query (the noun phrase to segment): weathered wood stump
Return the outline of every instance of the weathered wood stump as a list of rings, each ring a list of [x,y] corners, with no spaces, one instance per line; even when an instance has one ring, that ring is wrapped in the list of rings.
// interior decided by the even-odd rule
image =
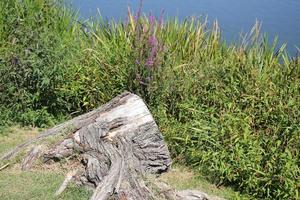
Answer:
[[[64,191],[70,181],[74,181],[79,184],[87,185],[95,189],[91,199],[96,200],[116,199],[121,200],[162,199],[199,199],[207,199],[207,196],[191,192],[177,192],[165,184],[159,183],[153,183],[156,189],[153,192],[153,187],[146,180],[147,174],[160,174],[167,171],[171,164],[171,160],[169,152],[161,134],[152,116],[141,98],[131,93],[125,92],[114,99],[105,105],[93,111],[73,119],[44,132],[34,139],[18,146],[14,149],[1,157],[0,161],[9,159],[22,150],[35,143],[39,143],[28,152],[21,165],[23,170],[29,170],[36,160],[41,159],[45,163],[57,162],[68,157],[76,156],[81,161],[78,169],[73,169],[68,174],[63,184],[56,193],[57,196]],[[42,145],[40,142],[51,136],[56,136],[58,135],[67,135],[60,141],[49,148]]]

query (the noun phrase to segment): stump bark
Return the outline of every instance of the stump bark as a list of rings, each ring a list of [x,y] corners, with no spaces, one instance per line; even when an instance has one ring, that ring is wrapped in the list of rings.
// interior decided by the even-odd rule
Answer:
[[[201,195],[191,192],[177,192],[164,184],[156,183],[156,190],[146,180],[147,175],[152,174],[160,174],[167,171],[171,165],[171,161],[170,154],[156,123],[153,118],[143,100],[136,95],[126,92],[118,96],[108,103],[93,111],[75,118],[42,133],[33,140],[25,142],[3,156],[0,160],[6,160],[11,158],[22,150],[33,144],[38,145],[31,149],[22,161],[22,170],[28,170],[34,164],[35,160],[39,159],[46,163],[57,162],[63,159],[76,156],[81,162],[77,169],[73,169],[66,177],[65,181],[56,193],[58,196],[65,189],[70,181],[75,181],[76,183],[86,185],[94,189],[91,200],[105,200],[109,199],[124,200],[159,199],[191,199],[209,199],[205,194]],[[47,149],[36,143],[46,140],[49,136],[67,135],[54,145]]]

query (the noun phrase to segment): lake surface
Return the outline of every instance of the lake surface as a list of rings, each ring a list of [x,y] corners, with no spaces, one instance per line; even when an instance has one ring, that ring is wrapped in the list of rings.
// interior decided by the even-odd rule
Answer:
[[[172,17],[177,17],[182,20],[190,16],[208,16],[209,21],[211,22],[217,19],[221,27],[222,34],[226,41],[231,42],[237,41],[241,32],[250,32],[251,28],[255,24],[256,19],[262,22],[262,32],[266,32],[271,40],[276,36],[279,36],[279,44],[287,43],[289,52],[292,55],[299,53],[295,46],[300,47],[300,0],[143,0],[143,12],[148,13],[150,12],[159,16],[163,9],[165,18]],[[107,19],[113,18],[116,20],[124,20],[127,14],[127,9],[129,5],[135,11],[139,6],[140,0],[72,0],[72,6],[75,10],[79,10],[79,14],[83,18],[97,17],[98,13],[97,8],[99,8],[102,16]]]

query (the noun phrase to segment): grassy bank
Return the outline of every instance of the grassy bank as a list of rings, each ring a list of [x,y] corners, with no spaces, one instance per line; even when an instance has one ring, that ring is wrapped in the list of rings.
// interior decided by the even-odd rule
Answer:
[[[18,157],[14,162],[10,162],[8,167],[0,171],[0,198],[4,200],[8,200],[35,199],[46,199],[44,200],[53,199],[89,199],[92,193],[84,188],[80,188],[73,185],[70,186],[63,195],[58,198],[54,196],[55,191],[59,188],[65,177],[66,169],[59,167],[51,167],[47,170],[43,169],[37,167],[31,171],[22,171],[19,164],[14,163],[18,161]],[[38,134],[38,129],[34,128],[13,126],[9,128],[5,128],[0,136],[0,156],[14,146],[34,137]],[[1,167],[3,166],[1,162]]]
[[[73,160],[66,160],[59,162],[61,163],[44,165],[36,164],[31,171],[22,171],[17,159],[14,161],[10,162],[8,167],[0,171],[0,196],[1,200],[24,200],[41,199],[45,200],[60,199],[76,199],[81,200],[90,198],[92,194],[92,191],[86,188],[77,186],[74,184],[69,185],[64,193],[58,197],[54,195],[55,193],[61,185],[66,175],[74,165]],[[160,177],[160,180],[169,183],[172,187],[180,190],[189,189],[194,189],[204,191],[208,194],[214,196],[223,197],[227,199],[246,199],[246,196],[242,196],[230,189],[223,187],[219,187],[219,188],[203,179],[198,178],[190,169],[182,166],[174,165],[169,172]],[[14,146],[34,137],[38,134],[39,130],[36,128],[13,126],[9,128],[5,128],[0,136],[0,155],[5,152],[14,147]],[[0,164],[1,167],[4,166]]]
[[[190,19],[180,23],[176,20],[164,21],[153,16],[142,17],[139,13],[130,14],[125,23],[107,22],[97,19],[86,28],[74,21],[75,16],[58,5],[56,1],[30,0],[2,0],[0,5],[0,122],[3,126],[18,122],[24,125],[48,126],[92,109],[106,102],[124,90],[129,90],[143,97],[151,110],[163,133],[175,160],[192,167],[209,180],[219,186],[225,185],[260,199],[299,199],[300,99],[300,58],[289,58],[284,47],[278,48],[274,45],[267,45],[267,39],[259,35],[259,24],[255,25],[250,35],[239,44],[229,46],[222,40],[218,24],[208,25],[205,20],[199,21]]]

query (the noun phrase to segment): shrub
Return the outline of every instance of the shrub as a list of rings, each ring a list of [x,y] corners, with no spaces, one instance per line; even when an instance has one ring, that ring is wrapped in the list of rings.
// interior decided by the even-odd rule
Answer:
[[[52,5],[53,1],[45,2],[41,0],[29,1],[30,0],[20,1],[16,0],[12,1],[5,0],[0,3],[1,10],[0,31],[1,50],[0,69],[0,90],[1,94],[0,99],[1,105],[8,107],[16,113],[11,118],[19,119],[26,124],[28,120],[22,121],[28,117],[23,118],[16,115],[29,110],[40,110],[48,116],[52,114],[56,114],[66,111],[69,106],[65,101],[61,102],[57,93],[57,89],[65,82],[65,75],[69,70],[69,63],[73,56],[76,56],[76,50],[79,46],[76,38],[77,33],[73,32],[78,28],[74,26],[70,27],[72,20],[72,16],[63,9],[58,9]]]

